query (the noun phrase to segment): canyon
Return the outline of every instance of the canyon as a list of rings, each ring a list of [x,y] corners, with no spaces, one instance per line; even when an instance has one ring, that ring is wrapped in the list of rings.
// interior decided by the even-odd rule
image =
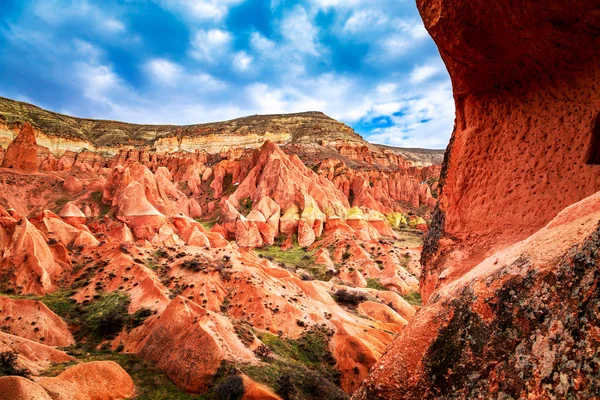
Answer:
[[[18,399],[124,398],[279,399],[516,399],[597,398],[600,391],[600,177],[600,130],[598,78],[600,74],[600,0],[506,0],[492,3],[481,0],[418,0],[416,4],[450,74],[456,109],[455,129],[446,151],[392,148],[368,143],[347,126],[318,112],[247,117],[218,123],[183,126],[156,126],[73,118],[9,99],[0,98],[0,362],[0,391]]]
[[[320,113],[249,117],[226,122],[185,127],[143,126],[106,121],[79,120],[4,98],[0,103],[2,150],[0,154],[0,338],[0,350],[28,380],[0,378],[1,389],[27,398],[45,392],[53,399],[74,398],[78,392],[82,398],[156,398],[197,398],[300,398],[345,398],[358,389],[373,365],[420,307],[419,285],[421,240],[434,210],[443,151],[382,147],[366,142],[349,127]]]

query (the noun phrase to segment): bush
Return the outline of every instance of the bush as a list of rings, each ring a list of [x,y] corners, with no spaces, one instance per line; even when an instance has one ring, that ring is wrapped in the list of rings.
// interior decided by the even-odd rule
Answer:
[[[270,359],[272,356],[272,352],[271,348],[264,344],[260,344],[254,351],[255,354],[259,357],[263,359]]]
[[[227,377],[213,389],[213,394],[216,399],[229,400],[238,400],[242,398],[245,392],[243,380],[239,375],[230,375]]]
[[[382,284],[380,280],[376,278],[367,278],[366,280],[367,284],[367,288],[369,288],[379,290],[386,290],[386,287]]]
[[[422,304],[422,299],[420,293],[417,291],[407,294],[402,296],[408,303],[414,306],[421,306]]]
[[[112,339],[120,332],[128,321],[128,309],[130,302],[129,296],[123,293],[114,292],[112,293],[102,293],[98,299],[85,308],[85,312],[82,329],[85,333],[98,339]]]
[[[194,272],[199,272],[203,270],[204,268],[200,262],[196,260],[189,260],[187,261],[186,261],[181,264],[181,268],[184,269]]]
[[[132,329],[139,326],[143,324],[146,319],[153,314],[154,314],[154,311],[148,308],[141,308],[138,310],[133,314],[129,316],[129,320],[127,324],[128,328]]]
[[[367,297],[364,293],[355,291],[349,291],[346,289],[338,289],[333,295],[334,300],[339,303],[351,304],[352,305],[357,305],[367,300]]]
[[[20,376],[28,378],[30,374],[28,370],[23,368],[19,368],[17,362],[18,354],[13,351],[0,352],[0,376]]]
[[[288,374],[284,374],[277,379],[276,384],[276,393],[285,400],[292,398],[296,391],[290,375]]]

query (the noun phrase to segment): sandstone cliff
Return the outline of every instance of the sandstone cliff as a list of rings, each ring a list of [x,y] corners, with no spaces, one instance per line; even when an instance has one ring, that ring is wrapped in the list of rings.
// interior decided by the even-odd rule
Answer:
[[[424,248],[421,293],[426,302],[374,367],[354,399],[489,398],[596,398],[598,393],[598,318],[599,314],[598,267],[600,184],[597,166],[598,100],[600,1],[505,1],[501,2],[437,0],[417,2],[426,26],[436,42],[452,78],[457,114],[455,128],[442,171],[438,204]]]
[[[495,251],[527,237],[542,227],[565,207],[600,190],[600,178],[597,161],[599,94],[597,77],[600,69],[597,33],[600,28],[598,1],[505,1],[501,2],[436,0],[417,2],[426,26],[437,44],[451,76],[456,104],[456,124],[442,174],[442,187],[434,231],[425,249],[423,287],[425,299],[439,284],[440,274],[447,282],[456,279]]]

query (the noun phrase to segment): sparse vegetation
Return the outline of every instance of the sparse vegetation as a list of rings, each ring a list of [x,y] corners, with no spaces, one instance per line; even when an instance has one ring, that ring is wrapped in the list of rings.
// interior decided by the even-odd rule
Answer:
[[[292,248],[284,251],[277,243],[274,245],[261,248],[255,250],[260,256],[276,263],[280,264],[294,271],[297,269],[301,269],[309,273],[312,278],[323,281],[329,281],[333,275],[327,271],[326,267],[322,265],[317,265],[314,260],[314,252],[301,247],[295,243]]]
[[[271,387],[284,399],[347,399],[348,395],[339,388],[340,380],[340,375],[336,367],[335,359],[329,350],[329,342],[332,332],[323,327],[314,326],[298,339],[289,339],[266,333],[259,336],[263,343],[271,349],[274,355],[266,365],[259,366],[249,365],[242,368],[243,372],[255,380]]]
[[[422,304],[422,299],[420,293],[417,291],[407,294],[402,296],[408,303],[414,306],[414,305],[421,306]]]
[[[251,198],[249,197],[245,197],[247,198],[244,198],[239,201],[240,207],[240,213],[245,216],[248,215],[251,211],[253,206],[253,202]]]
[[[379,290],[386,290],[386,287],[382,284],[380,280],[376,278],[367,278],[366,280],[367,284],[367,288],[369,288]]]
[[[114,338],[123,328],[129,319],[128,308],[130,301],[129,296],[120,292],[112,292],[110,293],[102,293],[98,299],[85,307],[82,322],[82,330],[84,335],[88,336],[93,340],[99,341]]]
[[[28,378],[30,374],[28,370],[24,368],[20,368],[17,361],[18,355],[15,351],[11,351],[0,352],[0,376],[20,376]]]
[[[332,296],[336,302],[355,306],[367,300],[367,295],[361,292],[357,291],[351,291],[343,288],[335,291]]]

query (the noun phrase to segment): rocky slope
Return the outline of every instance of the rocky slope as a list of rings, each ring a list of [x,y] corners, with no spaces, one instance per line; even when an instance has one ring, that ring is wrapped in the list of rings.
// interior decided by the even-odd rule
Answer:
[[[105,396],[107,388],[90,382],[119,381],[113,398],[131,396],[131,378],[139,395],[157,396],[157,381],[174,397],[190,393],[206,393],[211,398],[243,395],[247,398],[344,398],[357,389],[371,367],[416,312],[419,302],[418,291],[421,236],[434,207],[439,167],[418,154],[408,161],[398,149],[384,149],[368,144],[348,128],[320,114],[255,118],[210,126],[226,145],[230,132],[245,140],[262,126],[258,144],[230,146],[215,153],[195,141],[191,151],[165,151],[142,144],[138,147],[112,142],[109,152],[64,150],[65,141],[103,138],[97,131],[117,129],[108,121],[89,128],[86,121],[66,118],[65,125],[88,129],[62,136],[54,131],[56,115],[19,103],[11,103],[29,123],[5,119],[5,132],[18,132],[0,159],[0,303],[2,354],[15,355],[13,370],[35,378],[37,387],[12,378],[4,382],[6,390],[36,393],[43,389],[53,398],[67,398],[77,391]],[[281,145],[267,140],[270,130],[291,132],[289,143]],[[125,368],[125,374],[109,367],[107,372],[93,363],[113,361]],[[132,133],[133,142],[147,134]],[[54,150],[43,145],[53,140]],[[78,364],[65,370],[65,362]]]
[[[439,201],[431,228],[425,242],[420,287],[425,303],[372,369],[354,399],[479,398],[597,398],[599,391],[599,336],[600,294],[599,289],[600,201],[597,161],[598,48],[600,3],[596,1],[506,1],[500,2],[435,0],[417,2],[426,25],[435,40],[452,77],[457,111],[456,125],[441,175]]]

